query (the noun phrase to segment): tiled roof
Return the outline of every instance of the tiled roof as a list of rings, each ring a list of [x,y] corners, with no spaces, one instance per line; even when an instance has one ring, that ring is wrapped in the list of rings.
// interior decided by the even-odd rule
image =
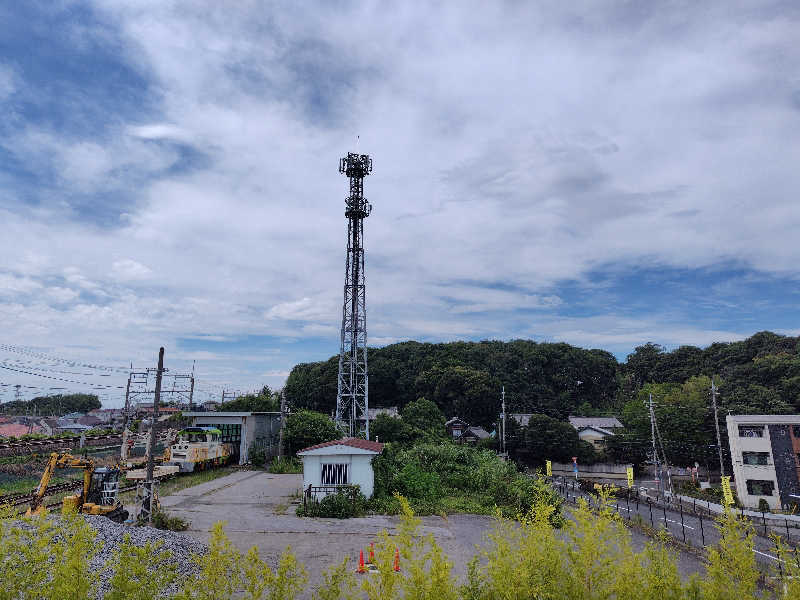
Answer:
[[[25,425],[15,424],[4,424],[0,426],[0,436],[9,437],[11,436],[18,437],[22,435],[28,434],[29,430],[29,426]]]
[[[301,450],[298,452],[306,452],[326,447],[342,445],[378,453],[382,452],[384,445],[385,444],[360,438],[348,437],[319,444],[308,447]]]

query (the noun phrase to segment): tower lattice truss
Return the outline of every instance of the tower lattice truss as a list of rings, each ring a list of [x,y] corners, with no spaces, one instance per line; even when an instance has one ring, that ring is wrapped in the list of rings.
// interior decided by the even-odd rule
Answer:
[[[367,343],[364,261],[363,234],[364,219],[369,216],[372,207],[363,196],[364,177],[372,172],[372,161],[368,155],[350,153],[340,161],[339,171],[349,177],[350,193],[346,200],[345,215],[348,221],[348,235],[341,334],[336,413],[335,419],[342,429],[351,436],[363,436],[369,439]]]

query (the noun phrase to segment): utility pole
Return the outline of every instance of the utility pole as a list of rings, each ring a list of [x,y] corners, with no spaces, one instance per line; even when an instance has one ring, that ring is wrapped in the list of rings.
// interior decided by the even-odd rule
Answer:
[[[502,439],[501,440],[501,449],[504,456],[506,452],[506,415],[505,400],[505,396],[504,385],[502,388],[502,396],[501,394],[502,401],[501,424]]]
[[[720,466],[720,475],[725,476],[723,457],[723,453],[721,443],[721,439],[719,425],[717,404],[716,399],[717,393],[717,389],[715,385],[713,375],[712,377],[711,392],[715,426]]]
[[[193,361],[192,373],[190,381],[189,404],[189,412],[193,411],[193,393],[195,381],[194,375],[195,371],[195,361]]]
[[[659,493],[661,490],[661,475],[659,465],[659,459],[656,445],[655,424],[655,418],[653,406],[652,392],[649,395],[649,412],[651,424],[651,431],[653,455],[655,473],[658,484]]]
[[[280,408],[281,420],[279,432],[279,441],[278,456],[283,458],[284,454],[284,433],[286,421],[286,406],[285,393],[281,390],[281,397]]]
[[[129,376],[126,387],[124,411],[123,412],[123,428],[122,435],[121,460],[123,463],[127,461],[128,455],[128,426],[130,394],[130,389],[132,373]],[[132,364],[131,369],[132,371]]]
[[[162,346],[159,351],[159,357],[156,378],[154,400],[150,434],[148,446],[148,456],[146,476],[147,484],[149,488],[148,503],[148,520],[152,522],[154,487],[153,477],[154,467],[154,454],[156,431],[156,427],[161,389],[164,357],[164,349]]]

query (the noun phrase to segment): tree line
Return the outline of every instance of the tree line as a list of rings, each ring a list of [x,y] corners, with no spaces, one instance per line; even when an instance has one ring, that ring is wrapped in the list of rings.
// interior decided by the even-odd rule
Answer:
[[[59,394],[53,395],[36,397],[30,400],[16,400],[4,403],[0,407],[2,414],[13,415],[61,416],[75,412],[85,413],[92,410],[101,408],[101,403],[97,395],[91,394]]]
[[[501,387],[505,386],[507,412],[535,413],[529,428],[508,425],[512,445],[536,461],[543,455],[581,454],[588,461],[606,459],[638,463],[644,462],[650,445],[650,424],[647,403],[652,395],[665,453],[672,464],[712,463],[717,452],[710,392],[712,376],[719,390],[718,403],[723,449],[727,448],[725,414],[792,414],[800,411],[800,338],[764,331],[738,342],[717,342],[705,348],[685,345],[671,351],[653,342],[638,346],[622,363],[606,350],[580,348],[564,343],[542,343],[526,340],[438,343],[405,342],[369,350],[370,406],[404,406],[423,396],[434,403],[447,418],[457,416],[470,423],[492,429],[499,419]],[[290,406],[331,414],[335,409],[338,355],[325,361],[299,364],[293,368],[283,389]],[[604,456],[595,456],[563,426],[568,414],[590,416],[617,415],[626,427],[623,433],[612,438]],[[544,447],[538,430],[551,431],[552,447]]]

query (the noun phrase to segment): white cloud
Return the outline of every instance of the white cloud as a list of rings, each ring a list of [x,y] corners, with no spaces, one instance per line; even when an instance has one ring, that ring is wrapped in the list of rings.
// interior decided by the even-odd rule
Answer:
[[[130,258],[115,260],[112,264],[112,275],[117,279],[123,281],[133,281],[146,279],[153,273],[151,269],[144,265]]]
[[[337,352],[344,269],[346,179],[336,172],[337,160],[361,138],[359,150],[373,154],[376,169],[364,186],[375,208],[366,224],[368,325],[372,341],[539,335],[595,346],[635,344],[648,340],[689,343],[747,334],[736,327],[701,328],[666,315],[629,323],[610,306],[595,307],[603,316],[576,321],[564,316],[574,307],[558,287],[565,278],[584,282],[593,269],[644,267],[702,268],[733,264],[783,277],[800,277],[800,249],[792,242],[800,222],[794,191],[800,187],[800,113],[791,101],[800,86],[785,76],[800,67],[794,17],[744,12],[726,2],[704,7],[702,20],[686,6],[629,11],[624,4],[544,6],[533,4],[467,6],[367,3],[273,12],[258,4],[100,4],[104,40],[117,29],[114,47],[150,81],[154,107],[128,120],[114,113],[102,133],[79,136],[29,121],[2,143],[21,164],[51,165],[57,175],[48,192],[53,202],[4,213],[0,250],[18,274],[0,282],[3,316],[16,322],[6,335],[43,344],[85,343],[95,348],[114,348],[122,357],[148,357],[161,343],[174,347],[178,340],[233,344],[244,336],[324,340]],[[260,373],[285,370],[271,359],[246,375],[228,354],[212,352],[216,375],[256,388]],[[80,202],[91,197],[99,208],[125,194],[124,216],[109,230],[87,221]],[[17,304],[18,295],[33,292],[47,278],[64,279],[60,294],[69,308]],[[199,168],[182,168],[177,143],[204,157]]]

